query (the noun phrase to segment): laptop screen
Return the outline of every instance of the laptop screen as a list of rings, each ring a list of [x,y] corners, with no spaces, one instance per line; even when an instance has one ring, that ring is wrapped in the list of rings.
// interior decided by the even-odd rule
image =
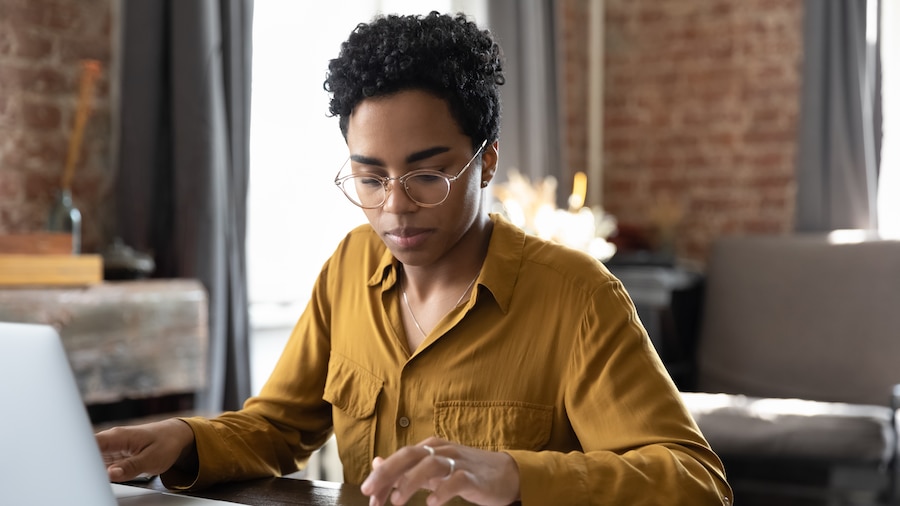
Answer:
[[[86,410],[82,401],[58,333],[51,326],[0,322],[0,397],[3,403],[3,414],[0,418],[0,487],[3,491],[2,504],[73,504],[112,505],[116,504]]]

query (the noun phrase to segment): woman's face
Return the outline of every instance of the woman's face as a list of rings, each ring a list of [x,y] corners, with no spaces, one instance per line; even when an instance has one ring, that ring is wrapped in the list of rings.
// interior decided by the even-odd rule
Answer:
[[[456,176],[475,154],[472,139],[464,134],[451,114],[445,101],[424,91],[410,90],[386,96],[367,99],[357,105],[350,117],[346,137],[354,172],[367,172],[386,177],[398,177],[415,170],[427,169],[440,171],[450,176]],[[423,207],[410,199],[399,181],[390,181],[386,202],[381,208],[363,209],[369,222],[398,260],[409,266],[429,266],[442,261],[453,260],[449,256],[465,234],[487,218],[483,210],[482,181],[491,179],[496,161],[496,150],[486,145],[481,154],[451,186],[447,200],[435,207]]]

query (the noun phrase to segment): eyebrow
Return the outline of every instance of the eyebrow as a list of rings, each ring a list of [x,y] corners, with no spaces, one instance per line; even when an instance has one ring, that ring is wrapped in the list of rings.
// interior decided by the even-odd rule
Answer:
[[[436,146],[424,150],[413,153],[407,156],[405,160],[406,163],[412,163],[424,160],[437,155],[450,151],[450,148],[446,146]],[[351,155],[349,158],[355,162],[367,165],[380,166],[385,166],[386,164],[380,159],[363,155]]]

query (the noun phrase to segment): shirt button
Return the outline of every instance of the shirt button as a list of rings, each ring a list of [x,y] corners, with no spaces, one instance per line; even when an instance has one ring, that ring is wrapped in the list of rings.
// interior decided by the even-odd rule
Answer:
[[[410,420],[405,416],[400,418],[398,422],[401,428],[407,428],[410,424]]]

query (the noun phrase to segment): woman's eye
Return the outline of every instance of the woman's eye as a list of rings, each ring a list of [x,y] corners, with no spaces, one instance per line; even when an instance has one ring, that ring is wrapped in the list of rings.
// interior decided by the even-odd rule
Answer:
[[[418,174],[410,178],[410,182],[417,184],[430,184],[440,182],[445,178],[439,175],[435,174]]]
[[[356,176],[356,179],[359,184],[367,186],[382,186],[381,179],[376,177],[362,176]]]

